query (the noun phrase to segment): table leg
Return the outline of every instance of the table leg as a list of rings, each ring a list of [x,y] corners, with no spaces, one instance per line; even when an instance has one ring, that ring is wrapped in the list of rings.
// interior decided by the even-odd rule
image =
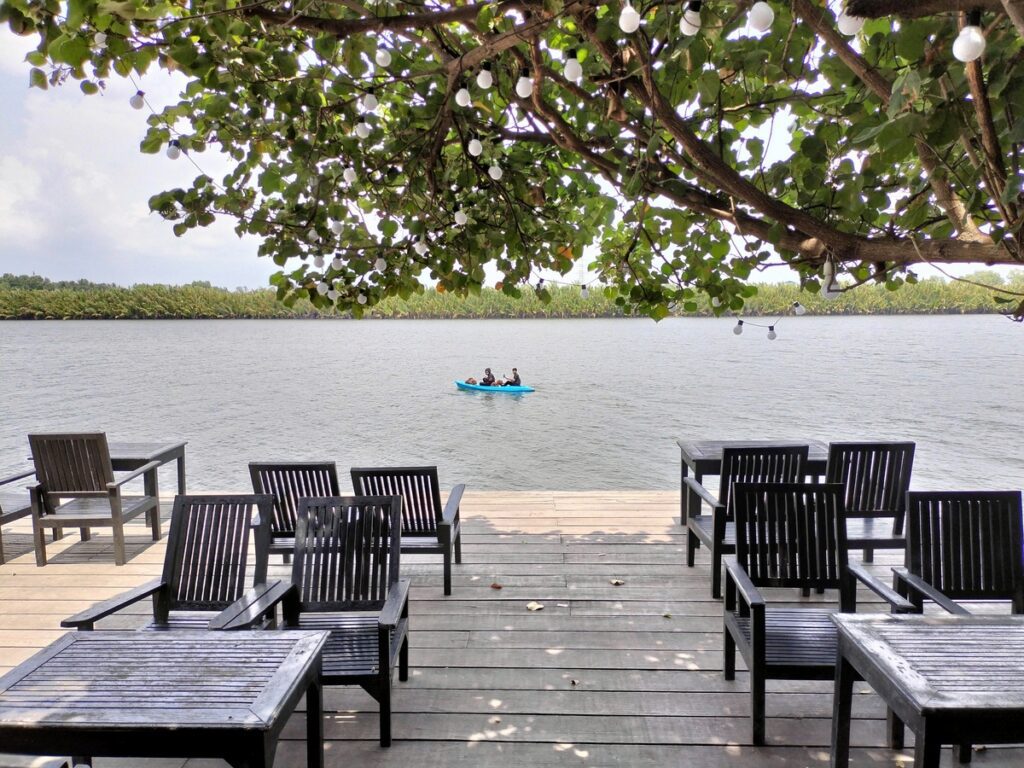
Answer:
[[[186,494],[186,480],[184,447],[182,447],[180,456],[178,456],[177,461],[178,491],[180,495]]]
[[[307,768],[323,768],[324,764],[323,747],[323,715],[322,684],[318,674],[307,689],[306,697],[307,739]]]
[[[929,728],[927,720],[919,733],[915,731],[915,749],[914,768],[938,768],[941,754],[941,742],[937,737],[933,728]]]
[[[850,735],[853,686],[856,674],[852,666],[840,653],[837,661],[833,708],[832,735],[832,768],[847,768],[849,761]],[[915,761],[915,768],[919,767]]]
[[[689,493],[688,488],[685,481],[688,476],[688,467],[685,461],[681,459],[681,479],[680,486],[681,490],[680,507],[680,515],[681,525],[686,528],[689,515],[688,511]]]
[[[158,484],[158,469],[156,467],[144,474],[144,492],[146,496],[157,498],[157,506],[146,514],[150,519],[152,533],[152,537],[154,541],[160,540],[162,535],[161,530],[161,526]]]

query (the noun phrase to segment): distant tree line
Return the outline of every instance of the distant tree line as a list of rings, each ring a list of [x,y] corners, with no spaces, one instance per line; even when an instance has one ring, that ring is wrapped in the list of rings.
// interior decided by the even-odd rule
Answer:
[[[307,301],[300,301],[290,308],[278,301],[272,289],[234,290],[213,287],[206,281],[180,286],[142,284],[126,287],[85,281],[52,281],[42,277],[6,274],[0,277],[0,319],[140,319],[295,318],[350,317],[348,313],[320,310]],[[797,301],[811,314],[968,314],[1000,312],[1007,304],[998,302],[999,293],[985,286],[999,286],[1008,292],[1024,293],[1024,271],[1014,271],[1008,280],[989,270],[971,275],[968,282],[932,278],[904,286],[897,292],[880,285],[866,285],[845,292],[832,301],[802,290],[793,283],[757,284],[757,294],[746,300],[743,316],[768,316],[789,314]],[[623,310],[597,285],[590,284],[586,298],[578,285],[545,285],[541,291],[524,290],[518,299],[487,287],[464,298],[427,288],[405,300],[394,297],[364,311],[364,318],[570,318],[623,316]],[[705,302],[674,309],[681,316],[712,316],[716,309]]]

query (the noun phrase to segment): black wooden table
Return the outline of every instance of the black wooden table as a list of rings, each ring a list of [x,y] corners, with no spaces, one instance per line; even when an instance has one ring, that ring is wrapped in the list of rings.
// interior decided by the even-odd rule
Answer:
[[[113,442],[108,445],[113,469],[117,471],[132,471],[153,461],[159,461],[161,465],[176,459],[178,494],[186,494],[185,449],[187,441],[162,443],[140,442]],[[151,473],[147,472],[144,478],[146,495],[155,495],[157,490],[156,468]]]
[[[853,682],[864,678],[886,702],[892,713],[915,732],[915,768],[937,768],[942,744],[1019,743],[1024,740],[1024,616],[939,616],[868,614],[834,614],[833,619],[839,630],[833,719],[832,767],[846,768],[849,758],[849,741]],[[889,728],[890,747],[901,747],[902,731]],[[969,762],[970,749],[960,759]]]
[[[76,762],[96,756],[125,757],[202,757],[223,759],[236,768],[271,768],[281,729],[305,693],[306,703],[308,768],[323,768],[321,652],[329,634],[325,632],[181,632],[151,633],[102,631],[69,633],[0,678],[0,743],[7,752],[44,755],[69,754]]]
[[[723,448],[740,448],[803,445],[809,445],[809,455],[807,465],[807,476],[816,477],[824,475],[828,453],[828,446],[819,440],[788,441],[764,440],[694,440],[676,439],[681,453],[681,524],[685,526],[688,518],[688,505],[692,502],[699,511],[700,499],[692,500],[686,489],[685,479],[691,469],[697,482],[703,483],[704,475],[719,475],[723,452]]]

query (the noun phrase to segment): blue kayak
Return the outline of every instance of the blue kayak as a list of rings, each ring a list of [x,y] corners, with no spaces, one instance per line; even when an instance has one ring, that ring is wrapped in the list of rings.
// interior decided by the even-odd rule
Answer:
[[[535,392],[534,388],[527,386],[488,386],[476,384],[470,384],[462,380],[458,380],[454,382],[458,388],[464,390],[513,394],[517,394]]]

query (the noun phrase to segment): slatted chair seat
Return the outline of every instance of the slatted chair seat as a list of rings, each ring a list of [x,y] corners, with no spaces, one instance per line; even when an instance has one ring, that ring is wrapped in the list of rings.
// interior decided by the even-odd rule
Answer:
[[[401,551],[412,554],[438,553],[443,556],[443,591],[446,596],[451,594],[451,581],[452,561],[462,563],[460,514],[459,508],[466,485],[456,485],[449,494],[445,504],[441,504],[437,466],[423,467],[381,468],[351,468],[352,485],[357,495],[399,495],[402,499],[402,528]]]
[[[696,550],[703,544],[710,550],[712,563],[711,584],[713,598],[721,598],[721,588],[723,556],[735,552],[735,539],[734,528],[731,524],[734,518],[731,502],[731,491],[736,482],[796,482],[804,479],[809,446],[764,446],[747,448],[724,448],[720,473],[720,495],[716,498],[694,478],[686,477],[684,493],[690,492],[712,508],[712,515],[693,515],[687,519],[687,567],[694,567]]]
[[[273,499],[268,495],[180,495],[175,498],[162,576],[61,621],[61,627],[91,631],[98,621],[148,597],[153,600],[153,619],[143,630],[207,629],[210,621],[245,594],[250,541],[254,540],[255,561],[252,576],[253,589],[265,589],[269,555],[269,530]]]
[[[298,629],[317,630],[327,630],[331,633],[325,646],[323,658],[323,675],[338,680],[348,677],[364,677],[368,675],[375,675],[379,672],[378,623],[378,613],[368,615],[350,616],[339,614],[308,614],[300,616]],[[407,631],[408,619],[401,619],[398,626],[389,630],[389,646],[391,650],[389,666],[394,668],[401,645],[395,642],[395,636],[404,636]]]
[[[834,625],[830,617],[834,612],[830,610],[816,609],[786,609],[778,608],[765,613],[765,667],[769,677],[785,670],[794,669],[805,673],[798,679],[832,679],[837,650],[837,639]],[[728,621],[734,622],[736,630],[751,644],[753,638],[752,620],[748,617],[732,616]]]
[[[55,538],[59,538],[64,527],[79,527],[83,541],[89,540],[91,527],[111,527],[113,535],[115,564],[122,565],[126,562],[124,523],[148,512],[154,541],[160,539],[159,493],[154,486],[152,495],[133,497],[122,495],[122,487],[129,482],[156,470],[160,462],[152,461],[115,480],[105,433],[71,433],[66,434],[34,434],[29,437],[37,483],[30,490],[36,560],[38,567],[46,564],[45,529],[53,529]]]

